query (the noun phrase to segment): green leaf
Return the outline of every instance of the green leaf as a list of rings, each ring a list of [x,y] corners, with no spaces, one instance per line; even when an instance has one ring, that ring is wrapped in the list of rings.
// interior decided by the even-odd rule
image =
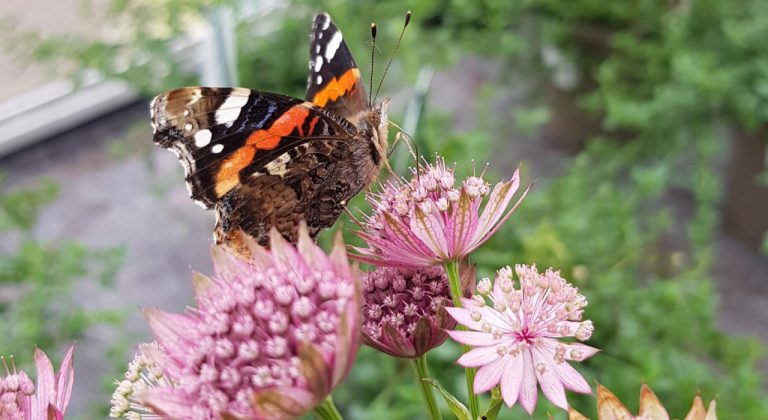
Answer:
[[[456,397],[451,394],[445,389],[436,381],[432,379],[424,379],[424,381],[428,383],[437,389],[443,397],[448,405],[450,409],[457,419],[462,420],[470,420],[471,416],[469,411],[466,406],[459,401]]]
[[[481,418],[489,420],[495,420],[501,408],[503,401],[498,387],[494,387],[491,391],[491,396],[492,398],[489,407],[482,413]]]

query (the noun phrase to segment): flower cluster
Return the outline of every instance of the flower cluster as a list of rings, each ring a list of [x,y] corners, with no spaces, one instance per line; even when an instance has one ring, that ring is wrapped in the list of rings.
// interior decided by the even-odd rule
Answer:
[[[25,372],[16,369],[12,359],[10,368],[4,358],[2,359],[5,370],[5,376],[0,378],[0,419],[19,420],[39,420],[48,419],[59,420],[63,419],[70,400],[74,377],[72,362],[74,346],[71,346],[66,354],[59,368],[59,373],[55,374],[51,361],[41,349],[35,349],[35,362],[37,373],[37,386],[33,385],[29,377]]]
[[[515,173],[510,181],[497,183],[492,191],[482,175],[468,177],[457,188],[453,168],[446,167],[442,158],[437,157],[434,165],[427,163],[413,171],[415,176],[409,181],[399,180],[387,183],[379,194],[368,194],[368,199],[375,211],[364,220],[363,231],[357,233],[368,243],[368,248],[355,248],[359,254],[356,258],[369,263],[388,266],[415,267],[437,265],[450,260],[460,260],[485,242],[511,214],[527,193],[527,189],[508,211],[508,207],[519,187],[519,170]]]
[[[413,358],[421,355],[443,343],[447,337],[445,330],[455,327],[456,323],[445,311],[443,307],[451,304],[448,280],[444,270],[440,267],[430,267],[411,269],[400,269],[392,267],[382,267],[370,273],[364,278],[363,297],[363,341],[373,347],[396,357]]]
[[[457,341],[474,348],[457,359],[462,366],[479,368],[474,381],[475,393],[487,392],[498,384],[504,401],[510,407],[519,401],[525,410],[532,413],[537,401],[537,383],[541,385],[544,395],[557,406],[568,409],[564,388],[581,393],[591,393],[590,385],[567,361],[581,361],[593,355],[599,350],[577,342],[561,342],[557,338],[574,337],[581,341],[589,339],[594,328],[590,320],[582,321],[583,308],[587,305],[586,299],[572,286],[560,277],[559,273],[550,269],[540,274],[534,266],[517,265],[515,269],[520,283],[516,289],[510,266],[499,270],[494,281],[484,278],[477,284],[477,294],[470,299],[463,299],[463,308],[446,308],[450,315],[471,331],[449,331],[450,336]]]
[[[292,247],[273,229],[270,250],[249,243],[251,259],[246,262],[215,247],[213,252],[215,275],[211,278],[199,274],[195,276],[196,307],[183,314],[171,314],[156,309],[144,311],[158,343],[148,354],[163,376],[163,383],[131,396],[139,401],[153,413],[173,418],[208,419],[233,418],[296,418],[316,406],[346,375],[355,357],[360,341],[360,308],[358,276],[348,263],[340,237],[329,257],[310,240],[306,226],[302,226],[297,248]]]

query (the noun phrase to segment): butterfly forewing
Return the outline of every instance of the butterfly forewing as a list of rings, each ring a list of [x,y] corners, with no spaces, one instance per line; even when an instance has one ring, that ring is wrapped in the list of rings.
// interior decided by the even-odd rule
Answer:
[[[328,14],[323,13],[315,16],[312,28],[309,56],[310,56],[306,100],[348,119],[368,108],[366,93],[360,72],[340,31],[333,22]]]
[[[157,97],[152,104],[152,122],[155,129],[154,140],[157,144],[176,153],[185,169],[185,176],[192,198],[207,208],[213,207],[223,196],[234,188],[245,178],[267,173],[272,162],[300,145],[314,138],[328,138],[350,139],[355,133],[354,126],[340,118],[336,118],[299,99],[277,94],[238,88],[214,88],[191,87],[172,90]]]

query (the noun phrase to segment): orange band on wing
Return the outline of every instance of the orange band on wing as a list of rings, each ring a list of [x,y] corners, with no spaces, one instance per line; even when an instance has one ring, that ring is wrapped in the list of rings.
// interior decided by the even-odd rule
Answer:
[[[313,103],[324,108],[329,101],[335,101],[340,97],[353,90],[360,76],[360,71],[356,68],[351,68],[345,72],[340,78],[332,78],[324,88],[316,93],[313,99]]]
[[[295,105],[276,119],[269,129],[257,130],[250,134],[244,145],[225,160],[216,175],[215,189],[217,196],[221,197],[240,183],[240,171],[250,165],[259,150],[270,150],[276,148],[283,137],[290,135],[297,128],[299,135],[304,136],[302,126],[311,112],[305,105]]]

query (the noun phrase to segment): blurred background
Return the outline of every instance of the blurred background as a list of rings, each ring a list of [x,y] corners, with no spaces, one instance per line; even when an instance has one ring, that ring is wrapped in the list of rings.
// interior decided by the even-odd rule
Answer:
[[[645,381],[655,390],[673,417],[683,417],[698,390],[706,400],[717,397],[720,418],[768,418],[765,377],[768,366],[763,350],[768,336],[768,173],[766,166],[768,123],[768,3],[763,0],[425,0],[421,1],[95,0],[26,0],[0,3],[0,351],[29,369],[35,344],[46,350],[57,364],[69,342],[77,341],[75,390],[69,415],[84,419],[105,417],[114,380],[122,375],[136,343],[150,339],[139,306],[179,311],[191,303],[190,268],[208,273],[213,216],[192,203],[184,186],[182,168],[172,154],[153,147],[147,102],[166,89],[187,85],[237,85],[304,97],[311,15],[330,11],[364,74],[369,74],[369,23],[379,24],[376,78],[380,76],[409,8],[413,19],[381,92],[394,99],[390,118],[414,136],[422,154],[441,153],[466,173],[490,160],[489,179],[509,177],[517,166],[536,187],[498,235],[473,256],[483,276],[507,264],[528,263],[557,268],[590,299],[586,314],[597,326],[590,344],[604,350],[578,368],[591,380],[605,384],[636,412],[639,387]],[[334,397],[348,419],[411,419],[424,417],[408,364],[364,348],[348,380]],[[463,391],[463,371],[453,364],[461,350],[448,342],[429,356],[432,372],[460,396]],[[594,397],[568,396],[575,408],[594,417]],[[533,418],[566,418],[562,411],[544,404]],[[391,163],[402,172],[413,162],[398,150]],[[503,409],[501,418],[528,418],[521,408]]]

